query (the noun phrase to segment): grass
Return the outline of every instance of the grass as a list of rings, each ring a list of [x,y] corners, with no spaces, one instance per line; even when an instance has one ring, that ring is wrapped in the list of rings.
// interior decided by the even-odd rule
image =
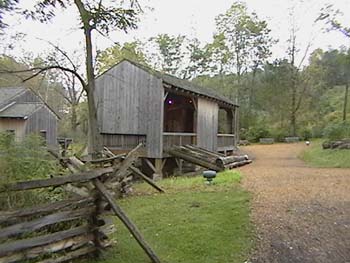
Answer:
[[[327,150],[322,149],[322,144],[323,140],[317,140],[312,142],[311,146],[304,151],[300,156],[300,158],[310,165],[314,167],[318,167],[341,168],[350,168],[350,151],[345,149],[341,150],[337,149],[325,149]]]
[[[225,262],[244,262],[253,243],[252,228],[249,217],[249,194],[239,186],[240,176],[237,172],[228,171],[219,173],[213,185],[205,185],[202,176],[187,178],[181,177],[163,180],[158,184],[167,190],[166,194],[155,193],[148,185],[142,184],[136,185],[135,191],[138,195],[119,201],[119,203],[142,232],[145,238],[164,263],[202,263]],[[116,219],[118,229],[114,237],[118,242],[105,255],[104,259],[97,262],[102,263],[142,263],[150,261],[123,225]]]

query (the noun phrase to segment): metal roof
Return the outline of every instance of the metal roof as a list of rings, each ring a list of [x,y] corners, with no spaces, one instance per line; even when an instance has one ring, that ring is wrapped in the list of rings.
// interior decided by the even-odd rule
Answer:
[[[18,118],[25,119],[29,116],[34,112],[44,106],[44,104],[42,103],[15,103],[4,110],[0,112],[0,118]]]
[[[23,87],[1,87],[0,90],[0,106],[9,100],[26,91],[27,90]]]

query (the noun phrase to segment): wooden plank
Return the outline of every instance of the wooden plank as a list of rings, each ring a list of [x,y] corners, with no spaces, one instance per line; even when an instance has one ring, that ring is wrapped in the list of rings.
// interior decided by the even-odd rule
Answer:
[[[59,263],[69,261],[75,259],[79,257],[93,253],[96,251],[96,248],[92,246],[88,246],[69,252],[68,252],[63,256],[57,258],[53,258],[37,262],[40,263]]]
[[[153,263],[160,263],[160,260],[155,253],[144,239],[137,227],[134,224],[127,216],[124,211],[120,208],[109,194],[107,190],[103,184],[97,179],[94,179],[94,184],[98,190],[104,197],[110,205],[115,214],[123,223],[134,237],[139,244],[149,257]]]
[[[217,165],[210,162],[206,161],[203,160],[182,152],[174,149],[174,148],[171,149],[167,152],[175,157],[181,158],[189,162],[199,165],[203,167],[217,171],[221,171],[222,169],[222,168],[217,166]]]
[[[138,156],[138,151],[143,145],[142,143],[140,144],[127,154],[127,155],[120,166],[114,172],[111,176],[111,180],[114,180],[125,176],[127,173],[128,168],[136,161],[139,155]]]
[[[11,211],[1,211],[0,218],[0,223],[5,223],[3,222],[9,223],[17,220],[24,217],[27,217],[35,215],[38,216],[45,213],[59,211],[71,208],[76,206],[78,207],[82,207],[88,205],[93,202],[94,199],[91,197],[87,198],[77,198],[60,201],[53,203],[36,206],[29,208],[22,209]]]
[[[134,172],[134,174],[139,176],[140,177],[149,184],[153,187],[160,192],[166,192],[156,184],[153,180],[149,178],[144,174],[137,168],[133,166],[130,166],[129,169]]]
[[[50,254],[58,252],[67,249],[77,249],[93,241],[94,236],[91,232],[87,234],[81,235],[70,238],[57,241],[47,245],[32,248],[20,251],[10,255],[2,257],[0,257],[0,263],[5,263],[22,262],[26,260],[33,259],[41,256],[44,254]]]
[[[0,189],[0,193],[8,191],[17,191],[34,189],[41,188],[49,187],[58,186],[70,183],[85,182],[89,181],[93,179],[101,176],[105,174],[113,172],[113,168],[102,168],[100,169],[96,169],[89,171],[74,174],[66,176],[55,177],[48,179],[42,179],[38,180],[26,181],[3,185]]]
[[[89,163],[96,164],[109,162],[113,162],[115,160],[125,158],[126,154],[118,154],[120,155],[115,155],[111,157],[99,159],[91,160],[90,159]]]
[[[54,224],[61,222],[65,222],[73,220],[90,216],[95,210],[94,206],[86,208],[80,209],[71,211],[71,210],[56,213],[41,217],[28,222],[24,222],[7,227],[1,229],[0,234],[0,240],[4,238],[8,238],[14,236],[38,230],[46,226]]]
[[[221,156],[221,157],[225,157],[225,155],[217,152],[214,152],[204,149],[203,148],[191,145],[185,145],[184,147],[197,152],[201,153],[217,158]]]
[[[147,157],[145,160],[148,165],[153,171],[155,173],[156,173],[156,169],[154,165],[152,163]]]
[[[245,161],[240,161],[232,163],[225,165],[225,169],[230,169],[234,168],[248,164],[249,164],[253,161],[249,160],[243,160]]]
[[[42,246],[66,239],[72,237],[88,233],[91,228],[87,226],[81,226],[79,227],[63,231],[37,237],[9,242],[4,244],[0,244],[0,256],[8,255],[10,253],[40,246]]]

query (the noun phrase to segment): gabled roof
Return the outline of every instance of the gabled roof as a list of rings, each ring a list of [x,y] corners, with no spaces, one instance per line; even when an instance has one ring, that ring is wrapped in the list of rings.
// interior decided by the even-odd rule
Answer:
[[[40,101],[41,102],[29,103],[17,103],[14,105],[27,104],[31,104],[44,105],[59,119],[61,119],[59,115],[35,92],[31,89],[24,87],[0,87],[0,113],[0,117],[4,117],[1,113],[2,113],[13,107],[14,104],[10,103],[10,100],[28,91],[28,90],[34,94]],[[20,105],[18,109],[22,107],[22,108],[24,107]]]
[[[163,84],[168,84],[167,88],[171,89],[172,88],[176,88],[193,93],[198,96],[202,96],[210,98],[231,106],[238,106],[238,105],[221,95],[214,91],[214,89],[198,85],[190,81],[182,79],[176,77],[153,69],[149,67],[127,59],[124,59],[118,63],[114,66],[112,68],[125,61],[126,61],[143,70],[150,74],[155,76],[163,81]],[[104,74],[108,71],[103,72],[100,76]]]
[[[25,92],[27,90],[23,87],[1,87],[0,90],[0,105],[4,104],[5,103],[11,99],[19,95],[20,94]]]
[[[42,103],[14,103],[8,107],[4,110],[0,112],[0,118],[15,118],[26,119],[33,113],[44,106],[44,104]]]

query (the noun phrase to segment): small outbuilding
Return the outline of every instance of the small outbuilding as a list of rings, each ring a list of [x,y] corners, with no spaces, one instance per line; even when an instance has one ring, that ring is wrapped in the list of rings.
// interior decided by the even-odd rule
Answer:
[[[13,134],[16,141],[20,141],[28,134],[35,133],[41,135],[49,146],[53,147],[57,145],[57,123],[59,119],[58,115],[37,95],[32,90],[22,87],[0,87],[0,132],[9,132]]]
[[[99,130],[102,135],[104,145],[116,152],[124,152],[130,150],[141,142],[145,142],[143,156],[152,168],[160,174],[165,161],[170,157],[167,153],[168,149],[175,145],[184,145],[189,144],[196,145],[207,150],[224,152],[233,151],[237,145],[238,135],[238,105],[210,89],[199,86],[189,81],[177,78],[173,76],[159,72],[129,60],[124,60],[97,77],[95,94],[98,116]],[[219,133],[219,118],[224,122],[220,126],[224,126],[225,133]]]

